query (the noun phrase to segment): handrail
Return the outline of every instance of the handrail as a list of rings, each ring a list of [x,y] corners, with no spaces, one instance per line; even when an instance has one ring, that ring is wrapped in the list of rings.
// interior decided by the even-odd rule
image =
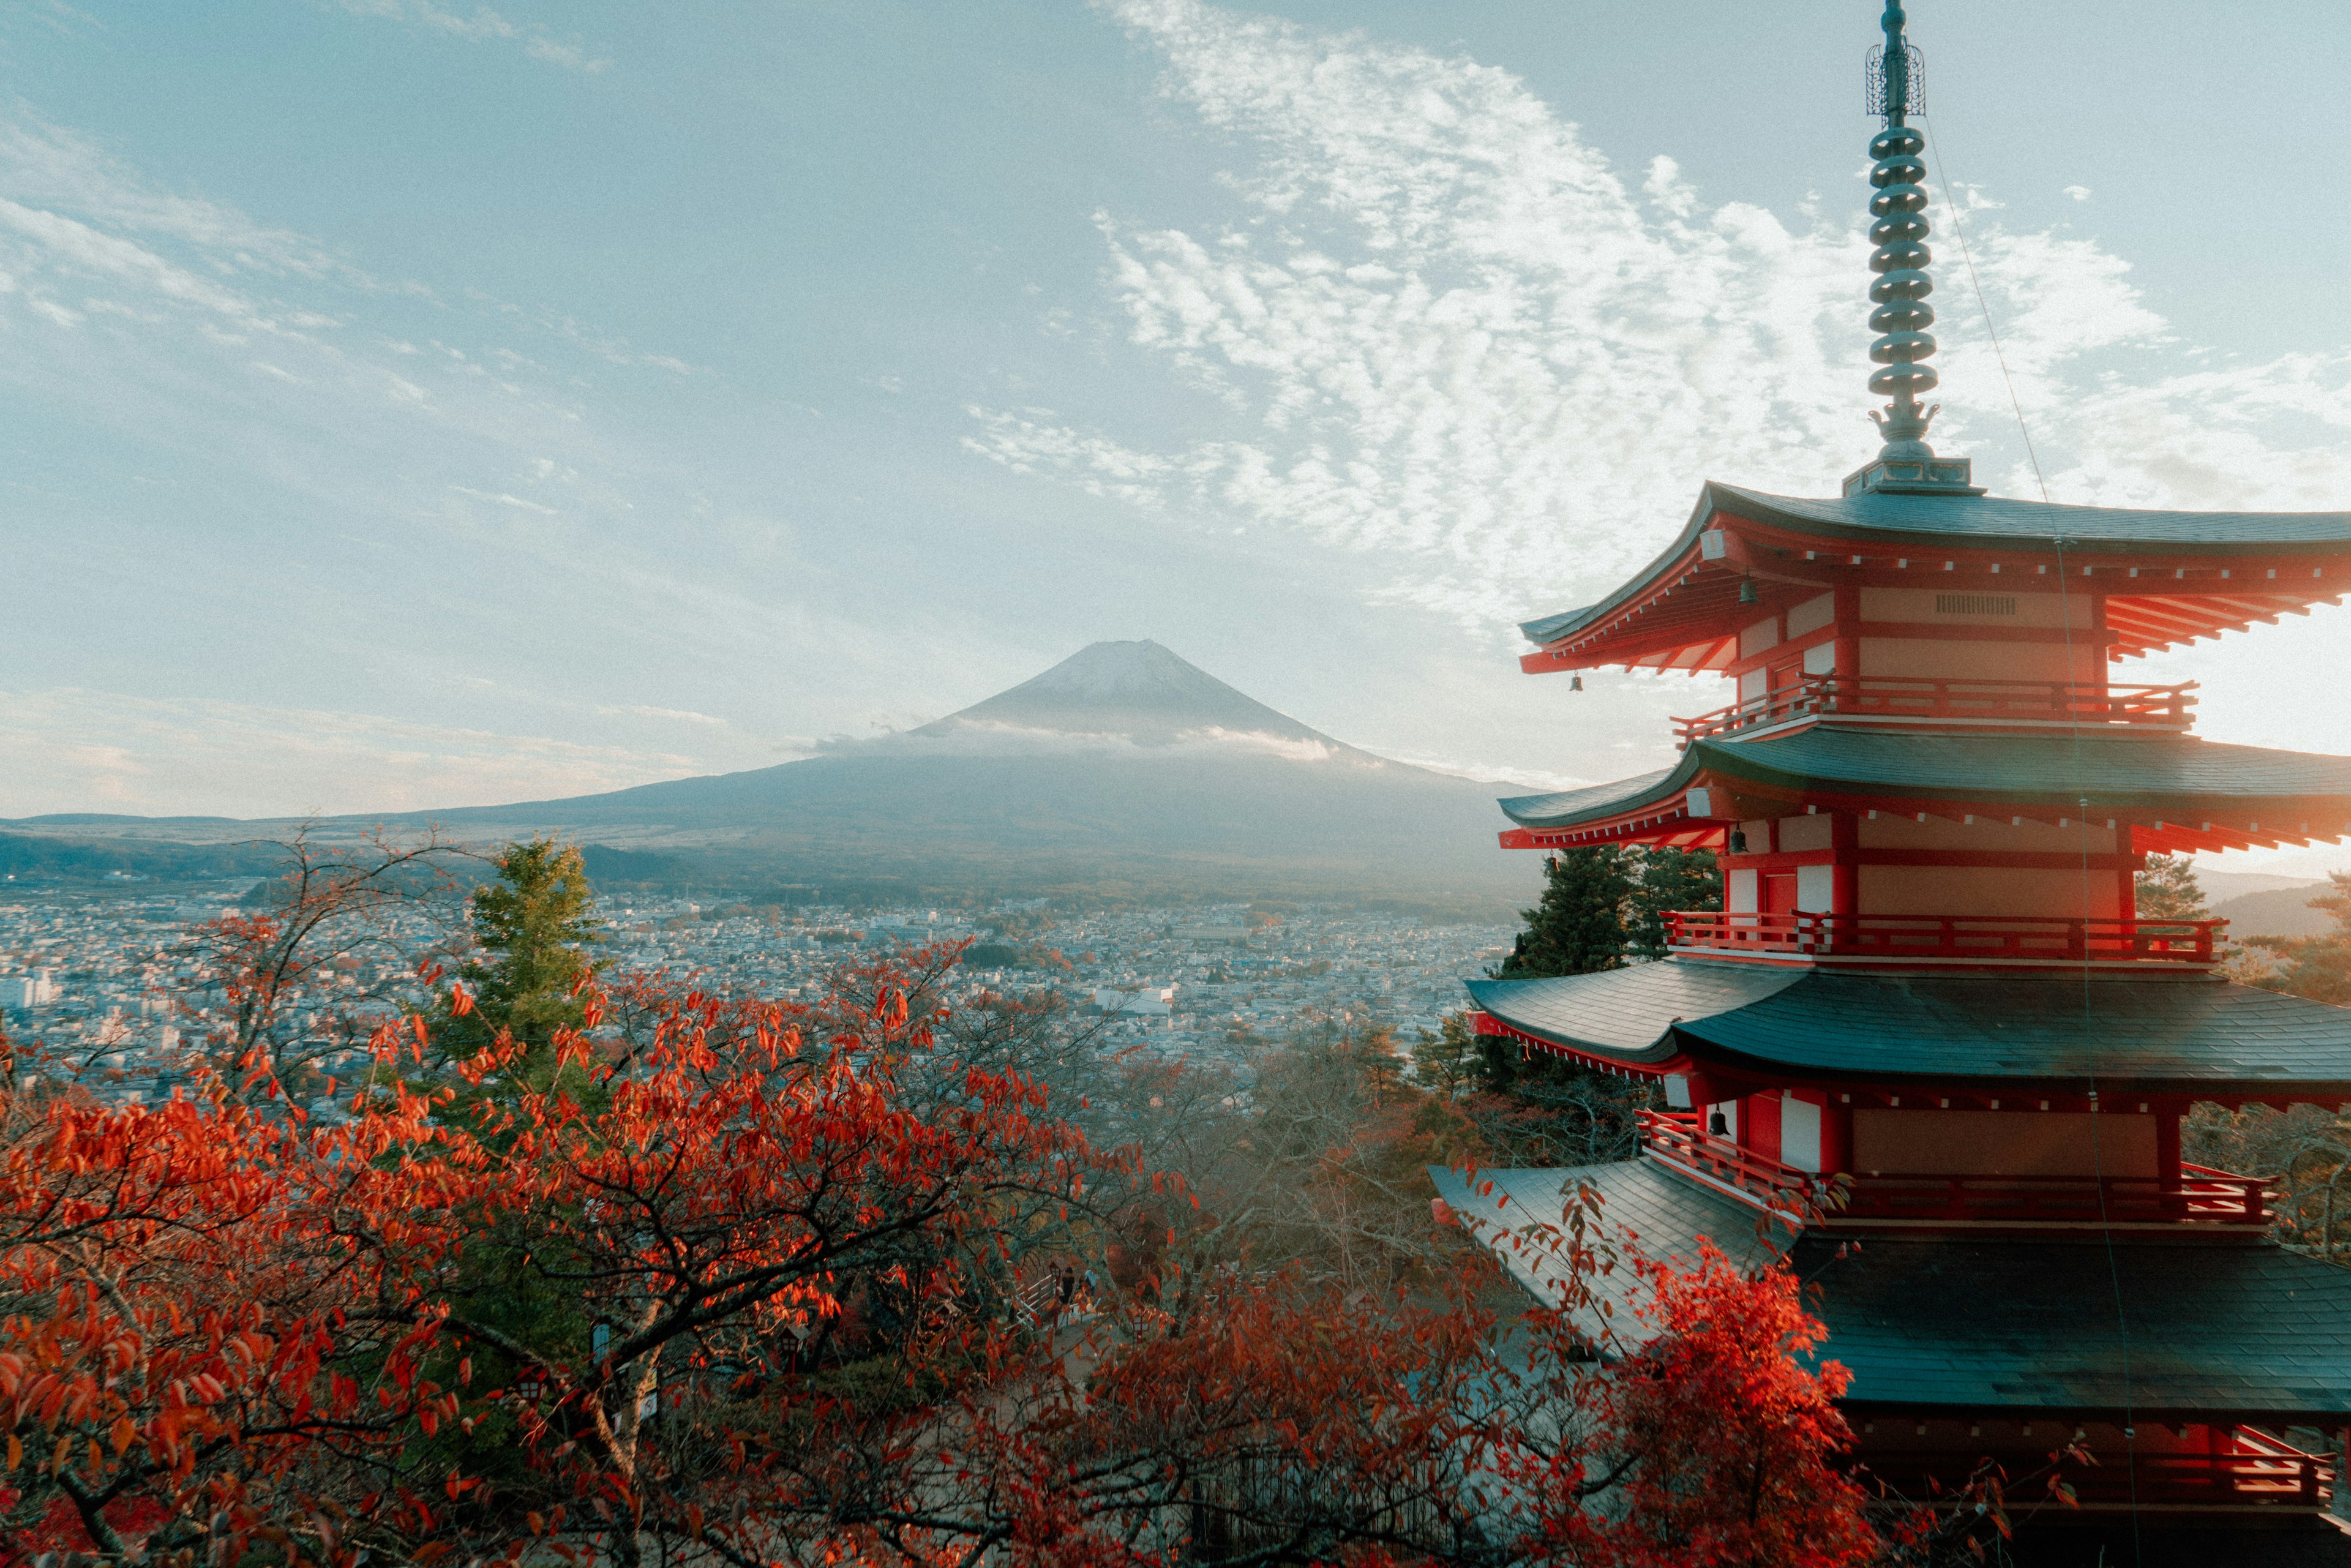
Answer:
[[[1692,1169],[1738,1191],[1763,1207],[1794,1215],[1817,1207],[1827,1194],[1829,1185],[1816,1176],[1702,1132],[1697,1113],[1642,1110],[1635,1113],[1640,1142]]]
[[[1972,719],[2020,723],[2096,724],[2185,728],[2190,724],[2196,682],[2164,685],[1815,674],[1696,717],[1673,719],[1681,741],[1808,716],[1829,715],[1946,720]]]
[[[2241,1228],[2263,1228],[2275,1218],[2267,1205],[2276,1195],[2261,1177],[2185,1164],[2179,1177],[1955,1175],[1849,1175],[1836,1180],[1799,1168],[1703,1132],[1698,1113],[1643,1110],[1636,1114],[1641,1143],[1660,1155],[1740,1192],[1762,1207],[1792,1213],[1823,1206],[1834,1186],[1843,1190],[1832,1219],[2158,1223],[2190,1223]]]
[[[1844,957],[1954,958],[1984,961],[2154,962],[2210,965],[2225,955],[2225,919],[2089,918],[2023,915],[1841,915],[1680,911],[1667,913],[1674,948]]]
[[[2064,1465],[2063,1474],[2079,1506],[2165,1505],[2322,1507],[2330,1499],[2336,1473],[2331,1460],[2239,1427],[2226,1437],[2227,1451],[2151,1450],[2142,1443],[2126,1464]],[[1933,1479],[1948,1485],[1951,1477],[1933,1475],[1929,1455],[1894,1452],[1871,1456],[1869,1469],[1874,1477],[1907,1490],[1922,1490]],[[1967,1452],[1971,1460],[1994,1462],[2012,1476],[2031,1474],[2047,1464],[2049,1445],[2013,1443],[1995,1446],[1972,1445]]]

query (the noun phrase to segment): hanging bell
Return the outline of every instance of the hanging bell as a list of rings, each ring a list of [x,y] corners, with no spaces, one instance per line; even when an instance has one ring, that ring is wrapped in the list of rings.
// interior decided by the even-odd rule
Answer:
[[[1726,847],[1726,852],[1732,855],[1743,855],[1749,852],[1747,839],[1742,828],[1733,827],[1728,833]]]
[[[1743,577],[1740,588],[1738,601],[1740,605],[1753,605],[1759,601],[1759,594],[1755,585],[1750,578]]]
[[[1581,692],[1584,689],[1583,681],[1580,674],[1572,675],[1570,692]]]

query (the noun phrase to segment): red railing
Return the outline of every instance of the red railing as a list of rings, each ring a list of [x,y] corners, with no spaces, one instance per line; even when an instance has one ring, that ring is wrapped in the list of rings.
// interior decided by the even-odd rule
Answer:
[[[2152,962],[2212,965],[2223,953],[2225,919],[2187,921],[2024,916],[1963,916],[1671,912],[1674,947],[1761,955],[1792,954],[1835,957],[1952,958],[1985,961]]]
[[[2177,1183],[2157,1178],[1980,1176],[1862,1176],[1854,1177],[1848,1197],[1837,1218],[2114,1224],[2190,1222],[2261,1229],[2271,1222],[2265,1201],[2272,1196],[2262,1178],[2185,1166]]]
[[[1637,1111],[1640,1143],[1664,1159],[1736,1190],[1761,1207],[1801,1218],[1818,1208],[1830,1187],[1823,1178],[1706,1134],[1698,1113]]]
[[[1969,719],[2011,723],[2130,726],[2182,728],[2189,725],[2195,682],[2165,686],[1982,680],[1844,676],[1830,674],[1811,676],[1698,717],[1673,721],[1683,742],[1802,717],[1828,715],[1944,720]]]
[[[2269,1435],[2240,1427],[2220,1438],[2223,1450],[2211,1453],[2151,1450],[2144,1445],[2132,1454],[2093,1448],[2095,1467],[2071,1460],[2059,1466],[2060,1476],[2083,1507],[2153,1506],[2227,1509],[2266,1506],[2314,1509],[2327,1503],[2336,1473],[2330,1459],[2300,1450]],[[1870,1475],[1915,1500],[1928,1496],[1938,1483],[1948,1492],[1983,1459],[1998,1463],[2011,1481],[2044,1471],[2053,1445],[2020,1446],[2011,1441],[2004,1446],[1956,1450],[1943,1465],[1924,1455],[1876,1451],[1865,1457]]]
[[[1850,1176],[1835,1183],[1705,1133],[1698,1113],[1643,1111],[1638,1113],[1641,1142],[1658,1156],[1740,1192],[1758,1206],[1795,1215],[1823,1207],[1829,1221],[1876,1220],[2093,1224],[2189,1223],[2243,1228],[2264,1228],[2274,1217],[2267,1205],[2274,1196],[2262,1178],[2183,1163],[2179,1178],[1999,1176]],[[1832,1186],[1844,1189],[1841,1201],[1831,1197]]]

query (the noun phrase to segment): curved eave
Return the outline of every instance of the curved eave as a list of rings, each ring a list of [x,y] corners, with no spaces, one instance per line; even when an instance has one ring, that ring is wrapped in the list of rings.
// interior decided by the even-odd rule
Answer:
[[[1756,817],[1801,802],[1809,809],[1896,812],[1955,820],[2007,814],[2047,822],[2089,821],[2135,827],[2140,849],[2224,849],[2334,841],[2351,834],[2351,758],[2220,744],[2183,736],[2070,731],[2044,737],[1962,736],[1849,729],[1823,722],[1765,740],[1695,740],[1682,761],[1690,777],[1726,786],[1718,811]],[[1749,790],[1763,800],[1741,800]]]
[[[1698,672],[1722,669],[1735,657],[1737,627],[1771,612],[1771,604],[1740,604],[1741,580],[1759,573],[1765,586],[1801,594],[1821,591],[1837,570],[1865,570],[1916,560],[1921,567],[1903,580],[1917,584],[1947,561],[1959,570],[2036,561],[2039,576],[2063,555],[2069,578],[2079,562],[2109,599],[2107,641],[2116,656],[2135,656],[2338,601],[2351,588],[2351,513],[2189,513],[2053,506],[2001,498],[1866,494],[1822,501],[1775,497],[1708,481],[1686,527],[1665,550],[1618,590],[1591,606],[1521,622],[1520,632],[1539,647],[1520,663],[1531,674],[1620,665]],[[1705,542],[1719,522],[1774,559],[1765,559],[1719,541],[1712,555]]]
[[[1497,802],[1504,814],[1521,828],[1557,828],[1608,820],[1649,810],[1668,810],[1675,807],[1698,772],[1698,759],[1687,753],[1674,768],[1584,789],[1501,799]]]
[[[1756,521],[1835,540],[1960,548],[2045,547],[2061,538],[2068,552],[2086,555],[2155,554],[2254,557],[2309,553],[2351,554],[2351,512],[2198,512],[2057,505],[2007,497],[1869,494],[1818,499],[1777,497],[1709,480],[1701,507],[1751,517]]]
[[[1938,1086],[1947,1093],[1970,1084],[2077,1097],[2103,1085],[2109,1093],[2280,1103],[2351,1102],[2351,1010],[2200,977],[1850,975],[1676,959],[1554,979],[1468,982],[1472,1001],[1506,1032],[1608,1068],[1652,1077],[1679,1071],[1731,1084],[1815,1084],[1826,1088]]]
[[[2134,829],[2136,848],[2167,852],[2306,844],[2351,837],[2351,758],[2226,745],[2170,734],[2069,730],[2026,736],[1894,731],[1821,720],[1762,738],[1694,740],[1674,768],[1586,789],[1506,799],[1497,802],[1515,827],[1499,838],[1504,848],[1553,849],[1615,842],[1705,842],[1731,821],[1790,814],[1795,808],[1960,821],[2018,819],[2063,826],[2084,820]]]

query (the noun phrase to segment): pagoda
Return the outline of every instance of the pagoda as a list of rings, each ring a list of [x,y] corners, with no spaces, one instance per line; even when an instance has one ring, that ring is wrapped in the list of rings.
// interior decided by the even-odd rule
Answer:
[[[1456,1210],[1502,1228],[1559,1220],[1562,1191],[1588,1183],[1651,1255],[1689,1257],[1701,1235],[1749,1262],[1782,1256],[1818,1286],[1829,1355],[1854,1374],[1844,1405],[1866,1475],[1912,1500],[1964,1485],[1988,1460],[2025,1477],[2076,1439],[2097,1462],[2064,1467],[2088,1528],[2021,1560],[2085,1563],[2098,1521],[2184,1543],[2262,1529],[2260,1552],[2220,1550],[2210,1561],[2330,1561],[2351,1542],[2327,1525],[2336,1437],[2351,1424],[2351,1271],[2279,1244],[2262,1181],[2185,1162],[2181,1124],[2191,1104],[2337,1107],[2351,1100],[2351,1011],[2229,981],[2222,921],[2140,918],[2133,882],[2148,855],[2335,841],[2351,833],[2351,758],[2210,743],[2193,734],[2194,687],[2116,680],[2118,663],[2339,601],[2351,587],[2351,514],[2138,511],[1992,497],[1928,443],[1936,376],[1918,60],[1893,0],[1871,60],[1872,356],[1882,449],[1828,498],[1792,498],[1708,482],[1682,529],[1648,567],[1599,602],[1525,623],[1531,674],[1611,668],[1716,672],[1736,681],[1736,703],[1678,724],[1676,766],[1602,787],[1502,800],[1505,847],[1701,846],[1720,856],[1722,911],[1675,915],[1669,956],[1596,974],[1471,983],[1479,1031],[1656,1088],[1635,1160],[1570,1170],[1495,1172],[1480,1204],[1458,1176],[1439,1177]],[[1540,1288],[1520,1249],[1502,1257]]]

